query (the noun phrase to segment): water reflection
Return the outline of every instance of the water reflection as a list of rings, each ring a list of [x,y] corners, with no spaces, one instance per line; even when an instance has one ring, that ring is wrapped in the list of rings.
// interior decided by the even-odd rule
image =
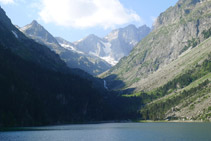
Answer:
[[[210,135],[211,127],[211,123],[109,123],[107,124],[96,124],[76,125],[54,126],[43,127],[25,128],[29,130],[29,129],[34,131],[22,131],[4,132],[0,132],[0,140],[7,141],[47,141],[45,140],[52,141],[70,141],[68,140],[75,141],[129,141],[127,140],[134,141],[145,140],[149,141],[160,140],[167,140],[165,141],[174,140],[211,140],[211,133]]]

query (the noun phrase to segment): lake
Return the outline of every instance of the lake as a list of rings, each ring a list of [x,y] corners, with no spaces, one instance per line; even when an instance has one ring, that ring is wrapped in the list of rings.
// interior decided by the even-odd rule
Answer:
[[[102,124],[92,124],[70,125],[54,126],[38,127],[26,128],[26,131],[18,131],[0,132],[0,141],[138,141],[142,140],[151,141],[180,141],[180,140],[184,141],[188,140],[193,141],[193,140],[200,141],[211,140],[211,123],[106,123]]]

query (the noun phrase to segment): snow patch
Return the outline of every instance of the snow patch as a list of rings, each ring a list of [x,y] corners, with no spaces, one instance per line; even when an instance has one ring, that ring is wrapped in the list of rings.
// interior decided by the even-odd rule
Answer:
[[[105,42],[101,41],[102,44],[104,45],[103,50],[107,56],[104,57],[98,56],[99,57],[113,66],[117,64],[119,62],[116,60],[112,57],[111,58],[112,51],[111,46],[113,45],[109,42]]]
[[[90,50],[89,54],[100,58],[108,63],[113,66],[117,64],[119,62],[113,58],[114,57],[108,56],[102,57],[97,54],[98,53],[92,52]]]
[[[117,64],[119,62],[117,61],[113,58],[111,56],[107,56],[105,57],[99,57],[104,60],[113,66]]]
[[[59,44],[66,49],[76,52],[80,54],[85,54],[83,52],[76,50],[73,46],[66,44]]]
[[[81,42],[87,38],[83,38],[79,40],[74,42],[74,43],[72,44],[77,45]]]
[[[97,46],[96,54],[99,56],[100,56],[101,49],[101,45],[98,41]]]
[[[19,38],[16,32],[14,31],[12,31],[13,35],[18,39]]]
[[[103,51],[107,54],[111,54],[112,50],[111,47],[111,43],[107,42],[105,42],[101,41],[101,42],[104,46]]]

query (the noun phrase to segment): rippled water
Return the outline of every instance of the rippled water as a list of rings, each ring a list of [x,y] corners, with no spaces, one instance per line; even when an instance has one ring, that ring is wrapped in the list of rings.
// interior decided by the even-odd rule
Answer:
[[[194,140],[198,141],[211,140],[211,123],[108,123],[104,124],[93,124],[75,125],[55,126],[27,128],[28,131],[20,131],[4,132],[0,132],[0,141],[138,141],[142,140],[151,141],[157,141],[162,140],[166,141],[183,140],[183,141],[190,140],[190,141]]]

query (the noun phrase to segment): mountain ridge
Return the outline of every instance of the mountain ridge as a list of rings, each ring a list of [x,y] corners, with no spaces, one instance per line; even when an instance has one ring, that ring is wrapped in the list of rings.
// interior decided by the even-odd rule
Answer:
[[[111,66],[107,63],[99,58],[83,54],[71,47],[72,44],[66,41],[65,43],[67,43],[71,45],[69,47],[65,47],[59,44],[59,42],[60,40],[57,41],[58,37],[57,39],[52,35],[42,26],[36,21],[34,20],[29,24],[21,28],[20,27],[20,31],[30,38],[34,39],[37,42],[47,46],[53,51],[57,53],[62,59],[62,60],[66,62],[67,66],[71,68],[78,68],[83,70],[87,72],[92,75],[96,75],[105,71],[109,69]]]
[[[124,97],[138,97],[142,99],[142,103],[139,109],[141,120],[157,120],[200,121],[211,121],[210,115],[211,115],[210,93],[211,83],[211,19],[211,0],[180,0],[175,6],[168,8],[165,12],[161,13],[154,25],[153,31],[137,45],[128,56],[121,59],[119,63],[108,71],[99,76],[106,80],[107,86],[110,90],[121,90]]]
[[[87,54],[91,54],[105,60],[106,61],[112,65],[115,65],[122,57],[127,56],[134,46],[147,35],[150,33],[151,29],[145,25],[141,26],[137,28],[136,26],[131,24],[123,28],[116,29],[112,31],[107,35],[105,37],[101,38],[93,34],[91,34],[84,38],[78,41],[72,43],[75,44],[76,49]]]

